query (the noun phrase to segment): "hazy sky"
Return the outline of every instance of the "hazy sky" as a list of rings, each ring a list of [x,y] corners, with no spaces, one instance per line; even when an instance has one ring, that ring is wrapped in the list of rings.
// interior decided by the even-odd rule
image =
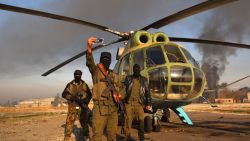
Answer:
[[[91,86],[91,82],[90,74],[85,64],[85,56],[75,61],[46,77],[42,77],[41,74],[65,60],[86,49],[86,40],[88,36],[104,37],[106,42],[116,39],[116,37],[111,34],[88,27],[55,20],[0,10],[0,103],[17,100],[25,98],[52,97],[59,93],[61,93],[67,83],[73,79],[73,73],[75,69],[81,69],[83,72],[83,79]],[[105,0],[55,0],[51,1],[47,0],[0,0],[1,3],[24,7],[72,17],[106,26],[119,31],[127,31],[139,29],[149,24],[166,16],[196,4],[199,1],[187,0],[135,0]],[[213,23],[213,19],[219,20],[226,25],[230,23],[240,25],[241,30],[234,28],[228,28],[225,34],[225,40],[250,44],[250,31],[247,25],[250,25],[250,11],[248,8],[250,1],[246,0],[241,1],[230,4],[187,18],[164,27],[158,30],[150,30],[150,32],[163,31],[169,36],[190,37],[197,38],[201,35],[204,28],[209,22]],[[250,50],[244,49],[237,49],[235,53],[228,57],[228,63],[225,71],[221,77],[220,82],[230,82],[250,74],[250,66],[248,61],[250,57]],[[202,59],[201,53],[198,50],[196,44],[185,43],[179,43],[185,46],[200,63]],[[107,50],[111,51],[113,55],[113,60],[115,60],[116,49],[123,44],[117,44],[94,53],[96,62],[99,60],[100,51]],[[250,86],[250,80],[248,78],[232,87]],[[213,39],[212,36],[207,38]],[[231,34],[235,36],[228,36]],[[212,17],[219,16],[216,18]]]

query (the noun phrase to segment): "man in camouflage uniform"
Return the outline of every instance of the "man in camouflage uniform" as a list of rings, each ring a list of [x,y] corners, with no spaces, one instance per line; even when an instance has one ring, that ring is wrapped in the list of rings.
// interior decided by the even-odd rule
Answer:
[[[107,87],[107,82],[103,81],[105,77],[99,66],[101,65],[104,66],[105,70],[107,73],[108,77],[110,77],[113,81],[116,87],[117,87],[118,82],[118,78],[116,74],[111,70],[110,71],[109,67],[111,63],[111,54],[108,52],[102,52],[101,55],[100,59],[100,63],[96,65],[93,58],[92,51],[92,46],[96,41],[97,39],[91,36],[88,40],[88,49],[86,57],[86,64],[88,67],[92,75],[93,85],[93,100],[94,104],[93,111],[93,140],[96,141],[101,141],[102,139],[103,132],[106,126],[107,136],[107,140],[110,141],[114,141],[116,140],[116,136],[118,124],[118,108],[112,97],[112,93],[110,92],[104,96],[103,93],[104,91]]]
[[[90,90],[87,84],[82,80],[81,79],[82,72],[80,70],[76,70],[74,73],[74,80],[67,84],[67,85],[62,94],[62,97],[66,99],[68,103],[68,113],[66,121],[65,134],[65,141],[72,140],[71,137],[72,130],[74,123],[76,119],[79,119],[81,124],[84,138],[84,140],[87,140],[89,137],[89,132],[88,125],[90,122],[90,118],[91,112],[89,108],[88,109],[88,104],[92,97],[91,91]]]
[[[139,121],[139,127],[138,136],[140,140],[141,141],[145,140],[144,139],[144,105],[147,110],[151,110],[152,109],[151,104],[151,98],[150,91],[148,85],[147,79],[144,77],[140,75],[140,66],[136,63],[133,67],[133,75],[129,75],[126,77],[124,82],[125,88],[126,93],[124,99],[123,97],[123,102],[125,103],[127,119],[127,123],[126,138],[128,140],[133,140],[131,137],[131,128],[133,119],[135,119]]]

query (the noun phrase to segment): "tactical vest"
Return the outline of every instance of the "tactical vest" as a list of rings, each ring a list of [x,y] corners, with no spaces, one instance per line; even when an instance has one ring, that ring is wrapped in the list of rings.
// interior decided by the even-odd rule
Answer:
[[[87,97],[87,85],[84,81],[80,81],[82,82],[78,85],[74,82],[74,80],[72,81],[71,82],[67,84],[66,88],[69,93],[73,96],[75,96],[78,92],[81,97],[81,99],[86,99]],[[79,105],[77,104],[76,103],[69,100],[68,101],[68,105],[69,109],[74,108],[77,106]]]

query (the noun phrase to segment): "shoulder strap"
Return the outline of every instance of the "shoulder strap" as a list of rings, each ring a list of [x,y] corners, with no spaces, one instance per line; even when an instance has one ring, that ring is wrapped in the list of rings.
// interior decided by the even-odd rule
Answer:
[[[102,63],[100,63],[97,65],[99,69],[105,77],[107,76],[107,72],[105,68]]]

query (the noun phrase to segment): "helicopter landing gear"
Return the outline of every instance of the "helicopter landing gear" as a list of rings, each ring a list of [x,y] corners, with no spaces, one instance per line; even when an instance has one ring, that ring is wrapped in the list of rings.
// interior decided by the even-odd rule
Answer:
[[[156,132],[160,132],[161,128],[161,125],[159,117],[155,114],[157,113],[153,113],[152,118],[153,124],[152,122],[153,126],[153,131]]]
[[[151,131],[156,132],[160,132],[161,128],[161,125],[159,117],[157,117],[155,113],[152,115],[152,119],[150,116],[146,116],[144,119],[144,131],[147,132],[153,132]]]
[[[151,131],[156,132],[160,132],[161,128],[161,122],[159,117],[156,112],[153,112],[152,115],[152,117],[148,115],[144,118],[144,131],[147,132],[153,132]]]
[[[161,121],[164,122],[170,122],[170,110],[168,108],[164,108],[166,109],[163,109],[163,114],[161,118]]]
[[[146,116],[144,119],[144,131],[147,132],[152,132],[153,128],[152,124],[153,126],[152,121],[152,120],[150,116]]]

